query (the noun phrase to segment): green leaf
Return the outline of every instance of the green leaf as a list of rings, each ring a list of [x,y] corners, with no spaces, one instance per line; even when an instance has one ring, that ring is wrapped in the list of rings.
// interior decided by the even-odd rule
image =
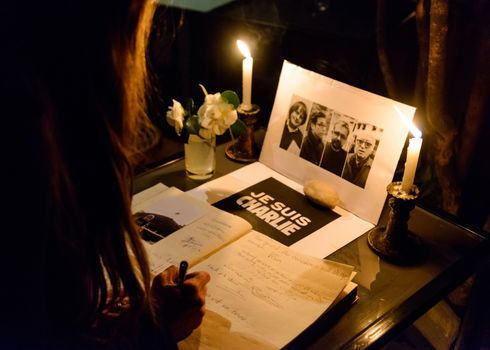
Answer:
[[[191,115],[185,122],[185,127],[188,133],[191,134],[198,134],[199,132],[200,126],[199,119],[197,115]]]
[[[241,120],[239,119],[238,118],[234,124],[230,126],[230,130],[231,130],[233,137],[238,137],[246,132],[246,126],[244,122]]]
[[[231,90],[227,90],[223,92],[222,91],[221,96],[236,108],[239,106],[240,102],[238,95],[233,91]]]
[[[184,107],[185,109],[191,116],[195,114],[195,110],[196,108],[194,100],[191,98],[189,98],[186,103],[185,107]]]

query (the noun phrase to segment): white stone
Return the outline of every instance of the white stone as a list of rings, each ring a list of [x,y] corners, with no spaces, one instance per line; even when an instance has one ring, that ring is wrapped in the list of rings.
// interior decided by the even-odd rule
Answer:
[[[332,209],[339,204],[340,200],[337,192],[331,185],[324,181],[318,180],[309,180],[305,182],[303,189],[305,196],[316,204],[327,207]]]

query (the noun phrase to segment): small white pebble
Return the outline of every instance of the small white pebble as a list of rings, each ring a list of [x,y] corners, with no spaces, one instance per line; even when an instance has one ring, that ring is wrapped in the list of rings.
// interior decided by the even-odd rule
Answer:
[[[330,185],[327,182],[319,180],[309,180],[305,182],[303,189],[305,196],[316,204],[327,207],[332,209],[339,204],[340,200],[337,191]]]

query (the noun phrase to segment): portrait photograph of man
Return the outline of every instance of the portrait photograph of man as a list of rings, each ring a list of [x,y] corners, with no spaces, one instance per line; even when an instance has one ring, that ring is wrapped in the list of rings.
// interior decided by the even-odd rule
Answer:
[[[319,165],[323,152],[325,144],[324,143],[324,139],[329,129],[331,116],[326,107],[314,103],[310,115],[308,126],[308,131],[303,141],[300,154],[300,157],[316,165]]]
[[[361,123],[363,124],[357,124],[355,128],[353,141],[351,147],[351,151],[347,156],[343,171],[341,177],[346,180],[357,186],[364,188],[370,171],[382,131],[382,129],[375,127],[377,126]]]
[[[320,166],[338,176],[341,176],[347,155],[347,146],[349,137],[355,124],[355,119],[333,112],[331,131],[330,132],[325,147]]]

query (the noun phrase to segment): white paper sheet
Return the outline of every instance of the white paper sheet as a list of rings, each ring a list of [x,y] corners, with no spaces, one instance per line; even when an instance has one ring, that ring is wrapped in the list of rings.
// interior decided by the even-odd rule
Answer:
[[[174,187],[170,187],[165,190],[151,196],[140,202],[139,200],[136,206],[133,198],[133,213],[140,211],[151,213],[156,213],[171,218],[180,225],[187,225],[214,209],[207,202],[199,200]],[[145,195],[146,191],[141,193]]]
[[[218,339],[237,338],[256,339],[259,343],[272,345],[279,348],[284,346],[311,324],[330,306],[347,284],[350,279],[353,267],[329,261],[313,258],[296,253],[283,245],[255,231],[252,231],[232,244],[221,250],[192,269],[210,271],[211,281],[208,286],[206,307],[209,313],[220,316],[222,322],[216,322],[213,329],[202,330],[206,332],[214,331],[213,341],[209,341],[208,346],[217,349],[223,346]],[[288,319],[295,320],[287,323]]]
[[[334,211],[342,216],[289,247],[301,253],[319,258],[323,258],[337,250],[361,235],[374,226],[374,225],[358,217],[339,207],[335,207]],[[206,183],[198,187],[186,192],[198,199],[212,203],[229,196],[254,184],[270,177],[273,177],[294,189],[302,193],[302,185],[295,182],[276,172],[263,164],[259,162],[254,162],[224,176]]]
[[[162,193],[166,191],[169,187],[161,183],[157,183],[157,184],[138,193],[133,195],[132,200],[132,212],[134,213],[141,210],[141,206],[146,206],[155,201],[154,197],[155,197]]]
[[[321,179],[333,185],[339,194],[341,202],[339,206],[374,225],[378,222],[386,197],[386,187],[391,182],[409,129],[402,119],[401,113],[406,120],[411,120],[416,108],[353,87],[297,66],[285,61],[282,70],[264,142],[259,161],[301,185],[310,179]],[[331,117],[328,132],[324,137],[324,143],[331,140],[334,121],[341,119],[350,123],[351,130],[343,149],[349,153],[354,149],[357,135],[364,131],[369,132],[376,141],[374,151],[371,156],[372,164],[365,185],[356,185],[302,158],[295,152],[291,152],[279,146],[283,130],[290,106],[299,99],[305,103],[308,113],[315,109],[321,109]],[[305,126],[308,122],[303,126],[303,134],[307,133]]]
[[[170,265],[178,265],[181,260],[187,260],[191,266],[205,258],[221,247],[235,240],[248,232],[251,228],[250,224],[241,218],[223,211],[216,209],[209,212],[205,215],[192,223],[184,227],[161,240],[157,243],[148,247],[147,249],[150,260],[150,267],[153,274],[159,273]]]

